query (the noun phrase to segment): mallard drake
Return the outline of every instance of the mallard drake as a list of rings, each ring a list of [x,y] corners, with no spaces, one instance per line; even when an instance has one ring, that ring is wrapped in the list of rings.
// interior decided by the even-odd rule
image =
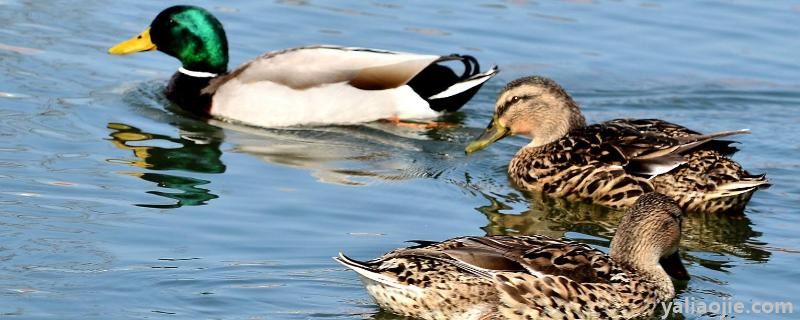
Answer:
[[[542,236],[511,236],[461,237],[439,242],[414,241],[419,245],[394,250],[374,260],[358,261],[341,254],[335,260],[359,274],[368,292],[381,307],[397,314],[425,319],[626,319],[651,314],[659,303],[673,298],[676,293],[670,276],[683,281],[689,278],[678,253],[683,213],[672,198],[656,193],[649,193],[640,197],[624,215],[612,240],[608,255],[585,244]]]
[[[655,191],[672,196],[685,211],[740,213],[758,187],[769,186],[765,175],[752,175],[728,157],[738,150],[730,145],[732,141],[717,140],[723,137],[747,133],[749,130],[727,131],[704,135],[679,125],[656,119],[618,119],[587,126],[578,106],[566,91],[554,81],[543,77],[533,76],[511,81],[498,96],[492,120],[482,136],[467,146],[466,153],[475,152],[509,135],[516,134],[532,137],[532,141],[517,152],[509,164],[508,171],[511,180],[522,188],[572,200],[590,201],[614,208],[630,207],[641,194]]]
[[[162,11],[142,33],[109,49],[110,54],[121,55],[144,51],[157,50],[179,59],[182,65],[172,77],[166,90],[167,97],[182,108],[200,114],[262,127],[275,127],[310,124],[350,124],[386,119],[420,119],[436,117],[443,111],[456,111],[473,96],[483,84],[498,72],[496,66],[481,74],[478,62],[473,56],[453,54],[444,56],[403,53],[372,49],[329,46],[313,46],[289,49],[267,53],[228,72],[228,44],[222,24],[210,13],[203,8],[192,6],[173,6]],[[441,62],[460,61],[464,66],[464,71],[460,76]]]

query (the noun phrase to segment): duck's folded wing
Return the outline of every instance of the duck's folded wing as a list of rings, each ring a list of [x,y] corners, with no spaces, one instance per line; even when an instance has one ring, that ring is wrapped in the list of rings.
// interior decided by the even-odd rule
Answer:
[[[347,82],[356,87],[369,90],[395,88],[406,83],[428,66],[442,58],[441,56],[393,52],[370,49],[323,46],[314,46],[289,49],[268,53],[237,68],[225,76],[217,78],[205,91],[212,92],[234,77],[244,83],[264,81],[274,82],[298,90],[332,83]]]
[[[607,282],[610,276],[612,265],[604,254],[583,244],[540,236],[489,236],[487,237],[465,237],[453,239],[430,245],[399,249],[388,254],[383,258],[410,257],[433,259],[454,265],[469,273],[490,278],[497,272],[512,272],[523,273],[539,277],[550,275],[564,276],[579,282]]]
[[[605,152],[618,153],[614,164],[622,164],[628,172],[651,177],[667,172],[683,164],[685,160],[682,155],[701,146],[710,145],[712,149],[718,149],[723,154],[729,151],[731,142],[718,140],[723,137],[749,133],[749,130],[726,131],[703,135],[677,125],[658,120],[632,120],[618,119],[585,128],[581,135],[584,139],[588,137],[596,148]]]
[[[623,126],[631,127],[642,133],[650,134],[663,135],[672,138],[679,139],[702,135],[701,133],[687,128],[683,126],[659,119],[617,119],[606,122],[607,123]],[[719,136],[711,140],[705,142],[700,146],[704,149],[713,150],[725,155],[731,155],[738,151],[737,147],[731,145],[736,142],[729,140],[718,140]],[[733,131],[735,135],[741,133],[741,131]]]
[[[435,260],[455,266],[465,272],[488,279],[492,279],[492,273],[499,270],[525,272],[524,268],[507,254],[508,248],[500,248],[487,243],[486,237],[462,237],[435,243],[426,242],[422,245],[398,249],[384,255],[382,259],[406,258]]]
[[[701,133],[694,131],[683,126],[659,119],[615,119],[604,123],[609,124],[634,128],[639,131],[645,133],[662,134],[674,138],[701,134]]]

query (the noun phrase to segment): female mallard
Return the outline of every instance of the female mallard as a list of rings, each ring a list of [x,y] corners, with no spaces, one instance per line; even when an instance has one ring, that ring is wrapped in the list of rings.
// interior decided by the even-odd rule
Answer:
[[[182,65],[173,76],[166,90],[167,97],[181,107],[193,112],[257,126],[272,127],[308,124],[343,124],[365,122],[383,119],[414,119],[435,117],[444,111],[455,111],[470,99],[486,81],[497,73],[496,66],[481,74],[476,58],[464,55],[432,56],[367,49],[326,46],[302,47],[267,53],[229,72],[227,39],[221,23],[205,9],[192,6],[173,6],[162,11],[142,33],[109,49],[109,53],[118,55],[144,51],[159,50],[180,60]],[[449,68],[438,63],[446,61],[460,61],[466,70],[459,77]]]
[[[722,132],[704,135],[681,126],[657,119],[618,119],[587,126],[578,106],[566,92],[554,81],[541,77],[526,77],[511,82],[502,91],[497,100],[493,118],[483,135],[465,149],[467,153],[477,151],[508,135],[519,134],[532,137],[532,142],[521,149],[510,162],[508,173],[513,182],[527,189],[569,199],[591,201],[615,208],[631,206],[637,197],[647,192],[656,191],[674,197],[685,211],[705,212],[741,212],[755,191],[768,183],[764,175],[751,175],[729,157],[738,149],[728,146],[733,142],[714,139],[750,132],[746,130]]]
[[[540,236],[508,236],[462,237],[436,243],[419,241],[417,246],[394,250],[377,259],[361,262],[340,254],[336,260],[359,274],[368,292],[381,307],[398,314],[425,319],[606,319],[632,318],[651,314],[659,303],[674,298],[675,292],[670,276],[683,280],[689,277],[679,257],[678,248],[681,235],[682,211],[671,198],[657,193],[650,193],[640,197],[625,214],[612,241],[609,255],[580,243]]]

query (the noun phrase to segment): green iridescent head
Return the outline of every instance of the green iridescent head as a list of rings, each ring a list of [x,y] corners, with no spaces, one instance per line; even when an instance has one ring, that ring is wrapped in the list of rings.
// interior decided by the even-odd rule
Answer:
[[[156,50],[163,52],[180,60],[184,68],[189,70],[216,73],[223,73],[227,71],[228,57],[227,39],[221,23],[210,13],[203,8],[192,6],[174,6],[164,10],[154,19],[149,27],[140,34],[109,49],[110,54],[126,54],[143,51]]]

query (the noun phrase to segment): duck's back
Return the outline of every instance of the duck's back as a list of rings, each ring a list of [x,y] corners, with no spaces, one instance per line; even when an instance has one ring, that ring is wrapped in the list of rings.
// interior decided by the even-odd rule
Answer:
[[[329,46],[309,46],[289,49],[267,53],[240,66],[221,79],[220,86],[229,79],[234,78],[246,83],[265,81],[275,82],[299,90],[325,84],[347,81],[355,81],[354,86],[366,89],[394,87],[405,83],[430,64],[437,60],[441,56],[395,52],[372,49]]]
[[[433,118],[439,114],[429,107],[429,103],[404,84],[426,67],[437,60],[440,56],[387,52],[375,50],[322,46],[296,48],[268,53],[241,66],[226,75],[214,80],[203,92],[214,95],[209,114],[220,118],[236,120],[263,127],[289,126],[303,124],[345,124],[366,122],[388,118]]]
[[[745,132],[737,131],[703,135],[679,125],[655,119],[618,119],[574,130],[564,137],[552,143],[538,147],[527,147],[519,151],[509,166],[509,173],[514,182],[525,188],[575,200],[585,200],[616,208],[629,207],[641,195],[647,192],[655,191],[669,195],[677,200],[684,210],[708,212],[740,212],[758,187],[768,184],[763,176],[750,175],[728,156],[736,151],[730,141],[718,140],[716,138]]]

